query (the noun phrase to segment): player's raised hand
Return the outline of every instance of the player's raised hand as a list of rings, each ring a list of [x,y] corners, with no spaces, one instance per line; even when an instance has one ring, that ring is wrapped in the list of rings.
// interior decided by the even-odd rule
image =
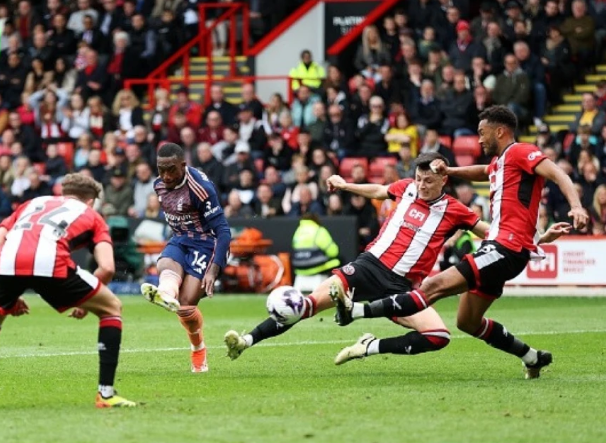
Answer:
[[[448,175],[448,167],[444,161],[440,159],[436,159],[431,162],[430,167],[430,168],[434,173],[442,175]]]
[[[29,314],[29,307],[25,301],[20,297],[19,297],[16,303],[12,309],[10,311],[10,315],[15,316],[19,316],[27,314]]]
[[[327,179],[327,184],[328,192],[334,192],[338,190],[343,189],[347,183],[341,176],[337,175],[333,175]]]
[[[88,311],[84,309],[80,308],[75,308],[69,315],[69,317],[74,318],[79,320],[85,318],[88,313]]]
[[[549,227],[548,229],[542,237],[542,243],[550,243],[556,240],[563,235],[570,233],[572,226],[571,224],[564,222],[558,222]]]
[[[206,295],[210,298],[212,298],[214,293],[214,288],[215,282],[218,276],[220,268],[216,263],[212,263],[207,271],[204,276],[202,283],[202,288],[205,292]]]
[[[573,225],[575,229],[580,230],[584,229],[586,227],[588,220],[588,216],[587,212],[584,208],[580,207],[575,207],[568,212],[568,216],[573,219]]]

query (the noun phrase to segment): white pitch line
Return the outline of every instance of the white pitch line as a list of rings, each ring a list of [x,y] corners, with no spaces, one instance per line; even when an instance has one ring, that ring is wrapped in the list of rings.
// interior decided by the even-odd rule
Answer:
[[[0,354],[0,359],[23,358],[50,357],[75,356],[97,355],[98,351],[75,351],[71,352],[41,353],[14,354],[16,355],[4,354]],[[338,340],[316,341],[310,340],[293,342],[277,343],[261,343],[256,347],[275,347],[325,345],[336,344],[346,344],[353,343],[354,339],[347,340]],[[549,335],[572,334],[595,333],[606,333],[606,329],[599,329],[595,330],[586,330],[554,331],[522,332],[514,334],[519,336],[532,335]],[[186,351],[190,348],[182,347],[167,347],[165,348],[149,348],[127,349],[122,349],[120,353],[148,353],[163,352]],[[451,339],[469,339],[475,337],[465,334],[451,335]],[[208,346],[209,349],[225,349],[225,346]]]

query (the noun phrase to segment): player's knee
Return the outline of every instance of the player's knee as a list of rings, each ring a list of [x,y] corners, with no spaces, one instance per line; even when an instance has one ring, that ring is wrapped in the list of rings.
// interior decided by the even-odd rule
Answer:
[[[442,330],[440,331],[434,331],[422,333],[423,336],[427,339],[428,343],[428,351],[438,351],[444,348],[449,345],[450,341],[450,332],[447,330]]]
[[[468,334],[473,335],[478,328],[479,328],[479,324],[476,324],[476,322],[470,320],[470,319],[462,317],[458,317],[460,318],[457,318],[457,328],[461,331]]]

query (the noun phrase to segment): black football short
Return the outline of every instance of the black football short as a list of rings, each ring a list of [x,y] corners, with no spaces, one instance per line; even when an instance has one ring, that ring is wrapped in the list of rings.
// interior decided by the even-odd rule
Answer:
[[[19,296],[29,289],[35,291],[51,306],[59,312],[63,312],[69,308],[78,306],[98,292],[101,287],[101,282],[93,275],[79,267],[75,269],[69,268],[67,278],[27,276],[12,276],[0,275],[0,315],[5,315],[15,304]]]
[[[360,255],[354,261],[334,270],[333,273],[339,277],[343,283],[346,290],[349,289],[353,290],[353,300],[357,302],[364,301],[373,301],[391,295],[409,292],[412,288],[411,282],[405,278],[400,276],[389,269],[370,253],[365,252]]]
[[[529,253],[526,249],[519,252],[513,251],[505,247],[494,241],[482,241],[481,247],[475,253],[466,255],[463,259],[456,267],[466,279],[469,290],[479,296],[491,299],[497,298],[501,296],[506,282],[513,279],[523,271],[529,262]]]

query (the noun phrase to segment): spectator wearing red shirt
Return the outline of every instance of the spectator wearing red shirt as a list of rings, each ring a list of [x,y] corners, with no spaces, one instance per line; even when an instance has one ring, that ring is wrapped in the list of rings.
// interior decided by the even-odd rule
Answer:
[[[198,130],[198,141],[204,143],[208,143],[213,145],[222,140],[223,140],[223,132],[224,128],[221,117],[220,113],[216,111],[212,111],[207,114],[206,121],[206,125]]]
[[[197,128],[201,125],[202,106],[194,102],[189,99],[189,88],[182,86],[177,92],[177,101],[170,109],[168,118],[169,128],[175,128],[175,114],[179,112],[185,115],[187,124],[193,128]]]

